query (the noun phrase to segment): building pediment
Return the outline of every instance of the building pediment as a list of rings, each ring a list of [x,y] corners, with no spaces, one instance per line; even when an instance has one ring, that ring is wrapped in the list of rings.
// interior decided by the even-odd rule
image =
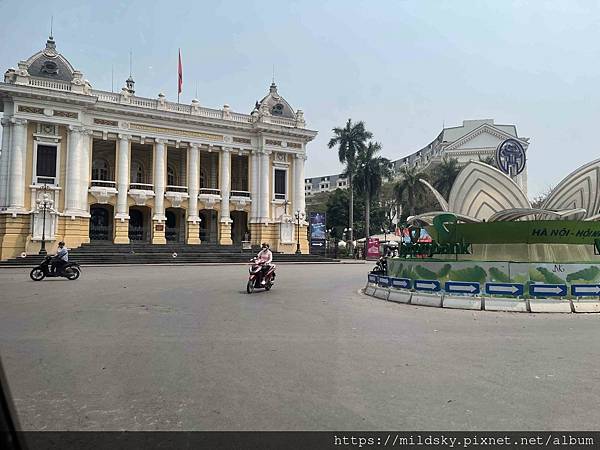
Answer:
[[[513,136],[489,124],[482,124],[481,126],[463,136],[452,143],[445,148],[446,151],[451,150],[465,150],[487,148],[496,148],[500,142],[510,138],[520,142],[524,149],[527,149],[528,145],[527,141]]]

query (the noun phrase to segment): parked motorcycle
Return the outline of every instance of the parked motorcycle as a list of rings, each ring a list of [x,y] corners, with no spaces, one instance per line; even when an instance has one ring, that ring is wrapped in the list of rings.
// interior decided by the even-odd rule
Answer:
[[[30,273],[31,280],[40,281],[47,277],[64,277],[70,280],[75,280],[79,278],[81,271],[79,264],[70,261],[63,267],[62,271],[57,270],[52,272],[50,267],[52,259],[52,256],[46,256],[40,265],[32,269]]]
[[[263,263],[257,258],[252,258],[250,261],[249,273],[249,277],[247,285],[247,293],[249,294],[253,292],[256,288],[263,288],[268,291],[273,286],[275,278],[275,270],[276,266],[271,263],[269,269],[265,275],[264,273],[265,280],[265,284],[262,284],[262,276]]]
[[[382,256],[376,262],[376,266],[372,269],[371,274],[380,275],[387,275],[387,258]]]

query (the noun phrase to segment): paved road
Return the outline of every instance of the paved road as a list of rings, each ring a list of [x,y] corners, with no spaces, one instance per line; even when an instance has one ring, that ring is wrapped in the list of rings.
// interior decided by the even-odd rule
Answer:
[[[23,427],[32,430],[343,430],[369,429],[490,430],[598,429],[600,424],[600,315],[537,315],[446,310],[389,303],[359,295],[368,265],[280,265],[278,283],[270,293],[244,294],[245,266],[87,268],[79,281],[53,280],[36,283],[27,281],[27,273],[18,269],[0,270],[0,350]]]

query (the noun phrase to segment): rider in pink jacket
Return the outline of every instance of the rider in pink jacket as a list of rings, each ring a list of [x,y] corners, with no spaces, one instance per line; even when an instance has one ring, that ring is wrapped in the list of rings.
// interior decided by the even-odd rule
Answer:
[[[257,257],[259,261],[262,265],[261,277],[262,279],[260,283],[264,285],[266,283],[265,276],[269,269],[273,258],[272,252],[271,252],[267,243],[263,243],[261,251],[258,253]]]

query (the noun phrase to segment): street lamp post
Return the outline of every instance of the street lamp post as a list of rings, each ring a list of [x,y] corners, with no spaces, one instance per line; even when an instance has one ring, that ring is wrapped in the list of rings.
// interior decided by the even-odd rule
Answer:
[[[349,234],[352,229],[353,228],[344,228],[344,241],[347,243],[346,248],[348,248],[348,247],[352,250],[353,250],[353,246],[352,244],[348,245],[348,238]],[[353,257],[353,255],[351,255],[349,256]]]
[[[47,193],[47,185],[44,183],[42,199],[38,199],[36,200],[38,207],[42,207],[43,212],[42,227],[42,234],[41,247],[38,255],[48,255],[45,246],[46,241],[45,236],[46,211],[48,206],[49,201],[49,197]]]
[[[297,210],[294,215],[296,219],[297,223],[297,248],[295,253],[296,255],[300,255],[301,254],[300,245],[299,235],[300,231],[300,221],[302,217],[303,219],[303,213],[299,210]]]

